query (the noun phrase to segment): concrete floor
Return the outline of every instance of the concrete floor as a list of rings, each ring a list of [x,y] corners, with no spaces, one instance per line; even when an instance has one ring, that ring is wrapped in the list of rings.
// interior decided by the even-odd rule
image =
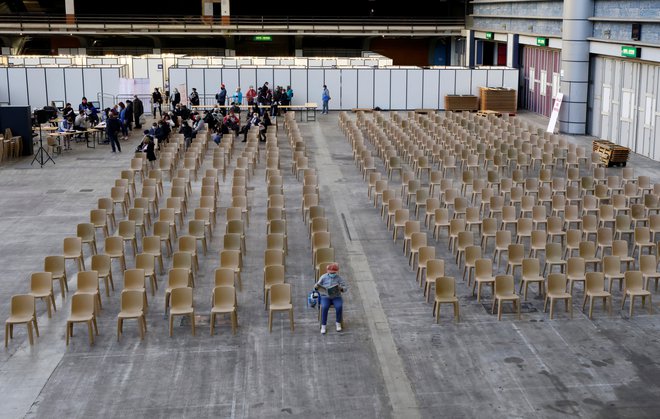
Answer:
[[[286,316],[278,316],[269,335],[261,291],[265,230],[266,194],[263,163],[250,183],[251,223],[247,233],[248,249],[243,276],[243,291],[238,294],[240,332],[232,337],[227,320],[221,320],[215,336],[208,335],[208,319],[214,270],[217,266],[225,215],[221,213],[208,255],[200,257],[201,268],[194,294],[199,328],[195,338],[186,322],[177,322],[173,338],[169,338],[163,306],[165,275],[159,275],[160,288],[154,299],[149,294],[148,335],[140,342],[135,322],[126,322],[121,342],[116,342],[116,315],[119,310],[120,275],[116,275],[116,291],[103,300],[97,344],[91,347],[81,326],[67,349],[64,340],[70,300],[57,297],[58,312],[49,320],[42,302],[37,305],[41,335],[34,346],[28,345],[25,328],[18,327],[8,349],[0,353],[0,417],[305,417],[367,418],[412,417],[609,417],[652,418],[660,416],[660,367],[655,358],[660,348],[657,316],[639,310],[633,319],[617,309],[621,297],[616,294],[612,318],[597,307],[592,321],[579,311],[580,289],[574,302],[575,318],[571,321],[561,310],[552,322],[542,311],[543,302],[533,291],[520,321],[508,313],[500,323],[490,312],[490,295],[480,304],[459,280],[457,286],[461,307],[461,323],[452,323],[447,307],[437,325],[401,250],[401,240],[395,244],[366,195],[366,187],[352,161],[350,146],[338,128],[336,112],[314,122],[298,123],[320,175],[321,199],[331,223],[332,239],[342,271],[352,287],[345,297],[345,331],[337,334],[332,327],[326,336],[319,335],[316,310],[305,307],[306,297],[314,281],[309,242],[300,213],[300,185],[290,173],[290,151],[282,130],[280,142],[287,206],[289,245],[286,280],[293,285],[296,331],[290,332]],[[62,238],[75,234],[75,224],[86,221],[98,198],[109,194],[113,181],[129,163],[138,134],[124,144],[124,154],[111,154],[108,145],[89,150],[79,144],[41,169],[27,158],[0,166],[0,255],[0,319],[8,317],[10,296],[29,290],[29,273],[41,270],[45,255],[61,253]],[[639,173],[660,181],[660,165],[633,154],[631,162]],[[229,205],[230,176],[221,188],[221,208]],[[437,244],[437,256],[451,259],[444,237]],[[75,265],[69,261],[70,288],[75,289]],[[200,182],[194,182],[192,202],[198,203]],[[448,274],[460,277],[454,263],[447,263]],[[531,114],[519,115],[542,124],[543,119]],[[126,264],[134,267],[134,258],[129,250]],[[586,144],[589,138],[576,138]]]

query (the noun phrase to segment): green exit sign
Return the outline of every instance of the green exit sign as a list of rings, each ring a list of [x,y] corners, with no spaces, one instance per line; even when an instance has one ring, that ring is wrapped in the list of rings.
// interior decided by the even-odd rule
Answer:
[[[547,38],[542,37],[538,37],[537,36],[536,41],[537,46],[541,46],[546,47],[549,45],[549,39]]]
[[[487,32],[486,35],[486,39],[489,40],[493,40],[494,38],[494,33],[492,32]]]
[[[631,58],[639,58],[641,55],[641,48],[633,46],[621,46],[621,56]]]
[[[253,41],[265,42],[269,42],[272,41],[272,36],[268,35],[255,35],[257,36],[253,36]]]

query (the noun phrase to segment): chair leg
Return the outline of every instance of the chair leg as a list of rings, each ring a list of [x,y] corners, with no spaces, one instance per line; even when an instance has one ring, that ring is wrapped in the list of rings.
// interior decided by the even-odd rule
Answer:
[[[93,327],[90,320],[90,322],[87,322],[88,327],[88,331],[89,335],[90,345],[93,345],[94,343],[94,338]]]
[[[190,314],[191,323],[192,329],[192,334],[194,337],[196,332],[195,327],[195,321],[194,312]]]
[[[169,336],[172,337],[173,321],[173,317],[171,313],[169,316]]]
[[[269,310],[268,325],[269,329],[269,333],[273,332],[272,331],[272,310]]]
[[[27,322],[27,325],[26,323],[27,328],[29,344],[32,345],[34,344],[32,328],[32,326],[31,322]]]
[[[120,337],[122,333],[123,324],[123,320],[120,318],[118,318],[117,321],[117,339],[118,343],[120,341]]]
[[[216,318],[216,313],[211,313],[210,320],[210,335],[213,336],[214,334],[214,330]]]

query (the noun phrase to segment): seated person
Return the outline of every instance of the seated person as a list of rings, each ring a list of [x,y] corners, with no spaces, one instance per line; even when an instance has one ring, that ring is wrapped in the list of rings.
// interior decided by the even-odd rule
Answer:
[[[227,134],[232,129],[235,133],[237,137],[239,132],[240,127],[240,123],[239,119],[233,111],[234,110],[230,110],[228,114],[224,117],[223,121],[223,125],[222,132]]]
[[[342,293],[348,289],[348,285],[342,277],[337,274],[339,270],[338,264],[332,263],[326,268],[327,272],[321,276],[313,288],[319,291],[320,297],[321,323],[321,334],[325,334],[328,314],[330,305],[335,306],[336,320],[336,329],[339,333],[342,329],[342,312],[343,304]]]
[[[241,142],[246,142],[247,138],[247,134],[249,131],[251,127],[256,126],[254,127],[259,127],[261,123],[261,120],[258,113],[253,113],[252,117],[247,121],[246,125],[244,125],[241,129],[239,133],[243,133],[244,134],[244,138]]]
[[[59,124],[58,128],[58,132],[69,132],[74,131],[74,126],[73,122],[74,122],[73,118],[64,118]]]

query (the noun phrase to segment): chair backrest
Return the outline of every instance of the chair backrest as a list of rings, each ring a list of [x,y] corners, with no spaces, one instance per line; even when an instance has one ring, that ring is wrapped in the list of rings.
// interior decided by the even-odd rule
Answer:
[[[235,275],[233,269],[227,268],[221,268],[223,267],[215,269],[215,279],[214,283],[216,287],[219,286],[234,286]]]
[[[524,256],[524,244],[510,244],[508,247],[508,259],[509,263],[521,263]]]
[[[122,254],[124,253],[123,238],[118,236],[110,236],[105,238],[104,249],[106,254],[115,254],[119,253]]]
[[[171,289],[185,287],[187,287],[189,283],[189,269],[181,267],[170,269],[168,273],[168,280],[167,287]],[[233,271],[232,273],[232,285],[233,283]]]
[[[53,288],[52,279],[52,273],[48,272],[35,272],[31,274],[30,284],[30,288],[31,292],[44,292],[48,291],[52,292]]]
[[[77,274],[77,288],[79,291],[90,292],[99,290],[99,273],[96,271],[82,271]]]
[[[626,271],[624,275],[624,286],[626,290],[633,290],[638,291],[643,289],[643,275],[641,271]]]
[[[90,223],[79,223],[77,226],[77,236],[84,241],[90,241],[95,240],[95,231],[94,224]]]
[[[94,296],[90,294],[74,294],[71,300],[71,316],[93,316],[95,308]]]
[[[136,290],[126,290],[121,293],[121,311],[125,311],[129,312],[138,311],[140,312],[144,310],[144,303],[143,292]]]
[[[172,288],[170,300],[172,309],[182,310],[183,309],[192,309],[193,305],[193,297],[192,288],[188,287]]]
[[[124,271],[124,289],[137,289],[141,290],[145,289],[145,273],[144,269],[128,269]]]
[[[540,268],[540,262],[538,258],[526,258],[522,260],[522,265],[523,277],[528,276],[535,276],[533,277],[539,276]]]
[[[11,301],[11,307],[10,311],[12,316],[21,317],[34,316],[35,310],[35,300],[33,295],[27,294],[20,294],[12,296]]]
[[[236,292],[234,286],[216,286],[213,291],[213,307],[218,308],[234,308],[236,305]]]
[[[655,255],[641,255],[639,261],[640,270],[645,274],[656,274],[657,270],[657,260]]]
[[[79,237],[66,237],[63,242],[63,250],[65,255],[69,255],[80,254],[82,253],[82,239]]]
[[[275,284],[271,286],[270,295],[271,305],[279,304],[291,304],[291,285],[287,283],[281,283],[279,284]]]
[[[497,275],[495,278],[495,295],[502,296],[506,296],[515,294],[514,279],[512,275]]]
[[[264,285],[271,285],[277,283],[284,283],[285,279],[285,270],[283,265],[267,265],[264,269]]]
[[[593,291],[591,292],[598,291],[603,291],[605,286],[604,281],[604,274],[601,272],[586,272],[586,292]]]
[[[188,252],[183,251],[173,252],[172,259],[172,268],[180,268],[188,270],[188,271],[192,269],[192,254]]]
[[[557,273],[549,273],[548,278],[547,290],[548,294],[553,294],[566,293],[567,279],[565,274]]]
[[[240,268],[240,251],[236,250],[222,250],[220,253],[220,266],[223,267]]]
[[[186,235],[187,236],[180,236],[178,240],[179,251],[188,252],[192,254],[197,254],[197,242],[195,237]]]
[[[492,265],[492,260],[490,259],[482,258],[475,261],[475,278],[492,277],[493,272]]]
[[[440,298],[450,298],[455,297],[455,278],[453,277],[441,276],[436,279],[435,297]]]

